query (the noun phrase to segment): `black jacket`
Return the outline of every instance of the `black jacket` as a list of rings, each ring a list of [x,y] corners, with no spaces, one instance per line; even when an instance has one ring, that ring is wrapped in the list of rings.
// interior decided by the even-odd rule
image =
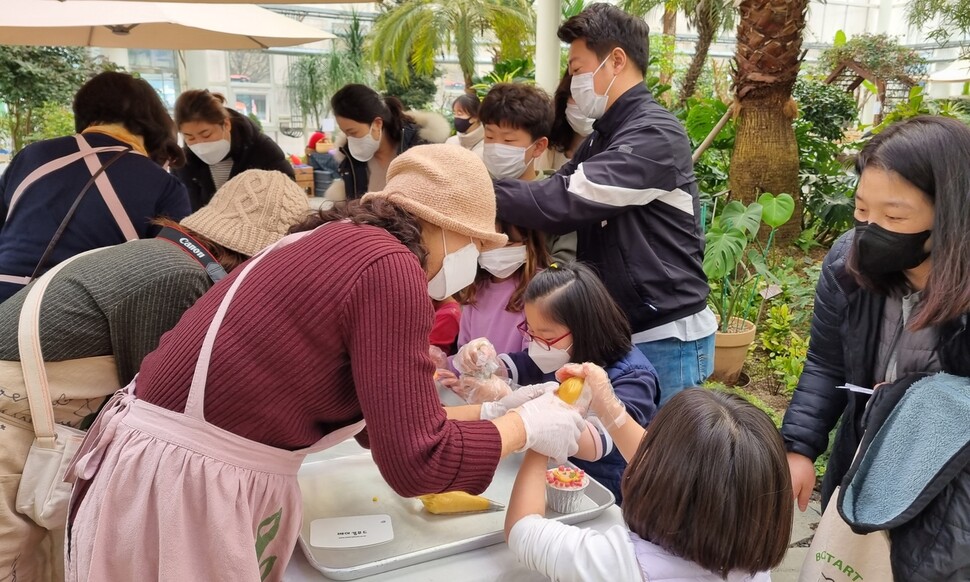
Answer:
[[[612,295],[628,317],[635,334],[705,310],[709,288],[702,267],[704,240],[699,219],[699,201],[689,142],[681,122],[655,101],[644,85],[638,85],[624,93],[594,126],[594,131],[578,149],[573,159],[547,180],[537,182],[506,179],[495,182],[499,218],[513,224],[553,234],[578,233],[577,258],[594,266]]]
[[[863,416],[865,433],[856,458],[841,484],[838,506],[841,515],[856,533],[864,534],[888,529],[891,542],[890,558],[894,580],[898,582],[953,582],[970,580],[970,441],[962,428],[967,412],[967,379],[940,374],[928,377],[920,374],[908,376],[890,385],[883,385],[874,393]],[[919,442],[925,422],[935,419],[937,433],[950,442],[945,448],[934,442]],[[907,403],[900,404],[910,390]]]
[[[822,500],[824,506],[848,470],[862,437],[862,417],[869,396],[836,388],[847,383],[868,388],[873,387],[885,297],[871,293],[860,287],[846,268],[846,260],[855,233],[851,230],[837,240],[824,261],[816,292],[809,350],[804,369],[784,419],[781,431],[787,450],[815,459],[826,450],[829,434],[841,417],[842,422],[836,435],[822,487]],[[970,335],[967,331],[967,314],[940,326],[937,352],[943,371],[960,376],[970,376]]]
[[[271,139],[260,131],[250,119],[233,110],[227,110],[231,121],[230,139],[231,145],[229,157],[234,160],[229,179],[249,169],[273,170],[282,172],[295,180],[294,170],[281,148]],[[209,166],[199,158],[187,146],[183,148],[187,160],[185,165],[174,172],[187,188],[193,212],[206,205],[212,198],[216,190]]]

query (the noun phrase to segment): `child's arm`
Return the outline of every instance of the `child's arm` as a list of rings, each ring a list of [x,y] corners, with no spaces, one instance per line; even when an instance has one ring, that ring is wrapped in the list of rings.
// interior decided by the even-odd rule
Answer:
[[[586,363],[581,365],[575,364],[568,364],[556,374],[561,378],[573,376],[585,378],[587,385],[594,391],[591,408],[607,429],[616,447],[628,462],[633,458],[646,431],[630,416],[625,407],[615,395],[607,374],[602,368],[593,364]]]
[[[599,421],[592,417],[587,420],[587,428],[582,434],[579,441],[579,451],[572,457],[586,461],[597,461],[612,452],[613,446],[612,438]]]
[[[507,543],[512,528],[519,520],[528,515],[536,514],[543,517],[545,513],[545,474],[548,463],[548,458],[530,450],[525,453],[522,464],[515,480],[505,522],[505,534]]]
[[[548,461],[545,457],[529,450],[525,455],[514,485],[505,523],[506,540],[517,559],[531,569],[560,582],[586,582],[596,580],[638,580],[642,578],[628,531],[623,525],[616,525],[604,532],[581,528],[543,518],[545,507],[545,472]]]

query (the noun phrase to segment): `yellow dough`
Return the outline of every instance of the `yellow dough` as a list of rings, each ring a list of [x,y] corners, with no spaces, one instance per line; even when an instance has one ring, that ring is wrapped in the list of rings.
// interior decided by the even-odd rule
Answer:
[[[441,514],[460,513],[482,511],[488,510],[491,506],[490,501],[482,496],[471,495],[467,493],[458,491],[418,496],[427,511],[433,514]]]
[[[559,398],[568,404],[573,404],[578,400],[582,392],[584,385],[584,381],[582,378],[574,377],[570,377],[562,382],[557,391]]]

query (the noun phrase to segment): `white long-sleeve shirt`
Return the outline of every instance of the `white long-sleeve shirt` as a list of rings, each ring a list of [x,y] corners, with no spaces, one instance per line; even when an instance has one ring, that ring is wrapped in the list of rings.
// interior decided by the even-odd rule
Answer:
[[[634,582],[638,581],[657,582],[725,582],[718,575],[694,563],[672,555],[653,543],[643,540],[623,526],[617,525],[603,532],[568,525],[536,515],[529,515],[518,521],[510,531],[509,546],[518,559],[528,567],[547,576],[555,582]],[[753,576],[742,572],[731,572],[726,582],[770,582],[770,575],[764,571]]]

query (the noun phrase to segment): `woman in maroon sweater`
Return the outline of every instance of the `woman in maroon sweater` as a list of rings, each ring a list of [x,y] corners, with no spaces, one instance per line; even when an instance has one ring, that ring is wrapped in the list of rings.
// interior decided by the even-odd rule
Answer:
[[[495,198],[485,167],[476,155],[457,146],[431,145],[413,148],[390,164],[386,189],[309,221],[300,239],[247,263],[203,296],[143,361],[133,396],[118,397],[99,418],[74,469],[76,476],[68,579],[144,580],[163,572],[167,579],[277,580],[281,576],[298,534],[301,518],[295,473],[305,449],[334,434],[352,434],[354,425],[366,419],[366,429],[355,437],[370,450],[384,478],[403,497],[455,489],[479,494],[490,482],[500,457],[529,447],[559,459],[573,453],[585,420],[549,393],[524,390],[504,407],[502,417],[484,419],[479,405],[442,409],[433,381],[434,367],[427,353],[433,317],[431,298],[451,295],[474,280],[479,250],[503,246],[506,236],[494,232]],[[215,337],[199,399],[197,364],[207,332],[228,293],[231,301]],[[274,518],[278,527],[270,547],[261,538]],[[263,569],[270,554],[275,556],[268,573]]]

